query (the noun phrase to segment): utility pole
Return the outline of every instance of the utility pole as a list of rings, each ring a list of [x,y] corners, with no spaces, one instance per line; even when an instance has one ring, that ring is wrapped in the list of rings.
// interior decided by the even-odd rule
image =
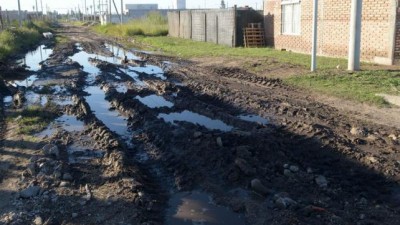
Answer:
[[[38,19],[38,4],[37,0],[35,0],[36,6],[36,19]]]
[[[84,8],[85,6],[84,11],[85,11],[84,20],[85,22],[85,18],[87,15],[87,9],[86,0],[84,2]]]
[[[318,0],[314,0],[313,11],[313,31],[312,50],[312,55],[311,66],[311,70],[313,73],[316,69],[317,61],[317,40],[318,28],[317,30],[318,24]]]
[[[21,11],[20,0],[18,0],[18,13],[19,27],[23,26],[22,25],[21,18]]]
[[[353,71],[361,70],[360,69],[360,62],[361,34],[361,30],[362,8],[362,0],[352,0],[351,9],[350,31],[349,51],[348,60],[348,70]]]
[[[44,15],[43,6],[42,0],[40,0],[41,7],[42,15],[42,21],[44,19]]]
[[[111,1],[113,0],[109,0],[108,4],[109,3],[108,7],[109,9],[109,22],[111,25],[112,21],[112,10]]]
[[[93,17],[93,21],[97,20],[95,18],[97,17],[95,16],[96,14],[96,7],[95,0],[93,0],[93,12],[94,10]]]
[[[123,10],[124,12],[123,0],[121,0],[121,26],[123,23]]]

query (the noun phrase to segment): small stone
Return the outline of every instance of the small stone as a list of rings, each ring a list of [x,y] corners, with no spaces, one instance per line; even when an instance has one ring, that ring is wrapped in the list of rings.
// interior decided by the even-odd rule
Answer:
[[[328,182],[326,178],[324,176],[320,175],[316,177],[315,180],[315,181],[319,187],[324,188],[326,188],[328,186]]]
[[[398,139],[396,135],[394,134],[390,134],[389,137],[390,138],[394,141],[396,141]]]
[[[27,188],[20,192],[20,197],[25,198],[29,198],[34,197],[38,195],[40,191],[40,187],[36,186],[31,186]]]
[[[202,132],[194,132],[193,136],[194,138],[198,138],[202,136]]]
[[[265,195],[271,193],[271,192],[268,188],[263,185],[259,179],[253,179],[251,182],[251,186],[254,191],[260,194]]]
[[[312,168],[308,167],[310,168],[307,168],[307,172],[308,174],[312,174],[313,172]]]
[[[293,207],[297,205],[297,202],[292,199],[288,197],[278,197],[275,201],[276,206],[281,209],[286,209],[290,207]]]
[[[284,175],[288,177],[292,176],[294,174],[290,171],[292,170],[287,169],[284,169]]]
[[[371,156],[367,157],[366,156],[367,161],[368,161],[373,164],[374,163],[378,162],[378,161],[375,157]]]
[[[289,167],[289,164],[284,164],[283,168],[284,167],[286,169],[290,168]]]
[[[235,160],[235,165],[243,172],[247,175],[251,175],[255,174],[256,170],[255,168],[254,168],[250,165],[249,164],[246,160],[239,158]]]
[[[64,173],[63,176],[63,180],[70,181],[74,180],[73,179],[72,175],[68,173]]]
[[[220,137],[218,137],[217,140],[216,140],[219,147],[223,147],[223,145],[222,138]]]
[[[299,171],[299,167],[294,165],[293,165],[289,167],[290,171],[294,172],[295,173]]]
[[[53,144],[49,144],[45,145],[42,149],[44,154],[50,156],[54,156],[58,159],[60,155],[60,154],[59,150],[57,146]]]
[[[61,181],[63,182],[60,182],[59,187],[65,187],[69,186],[69,182],[65,181]]]
[[[78,217],[78,213],[72,213],[72,218],[74,218]]]
[[[43,223],[43,219],[39,216],[37,216],[33,222],[35,225],[42,225]]]
[[[350,131],[351,134],[355,136],[364,136],[366,135],[366,131],[362,128],[356,127],[352,127]]]
[[[361,219],[359,220],[363,220],[367,217],[366,216],[365,214],[360,214],[359,218]]]

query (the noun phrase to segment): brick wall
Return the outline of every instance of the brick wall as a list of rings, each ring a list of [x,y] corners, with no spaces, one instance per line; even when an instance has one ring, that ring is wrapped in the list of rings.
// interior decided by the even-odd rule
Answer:
[[[363,0],[363,6],[361,48],[361,59],[367,61],[373,61],[379,58],[392,58],[393,32],[394,27],[391,21],[391,7],[395,7],[392,3],[393,0]],[[347,57],[348,52],[350,15],[351,7],[351,0],[325,0],[319,1],[318,20],[318,54],[321,55],[337,57]],[[313,6],[313,0],[301,0],[301,31],[300,35],[285,35],[281,34],[281,0],[265,0],[264,9],[267,43],[274,46],[278,49],[285,49],[297,52],[307,53],[311,53],[312,28]],[[398,39],[398,53],[400,57],[400,39]]]

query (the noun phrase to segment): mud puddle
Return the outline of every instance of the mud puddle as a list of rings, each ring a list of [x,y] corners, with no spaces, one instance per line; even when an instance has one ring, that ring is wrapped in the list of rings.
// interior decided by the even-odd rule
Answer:
[[[46,46],[45,45],[41,45],[35,50],[27,53],[24,58],[18,60],[19,64],[21,65],[25,65],[30,68],[31,71],[37,71],[41,69],[41,67],[40,63],[47,60],[53,52],[53,50],[51,49],[46,48]]]
[[[39,94],[30,91],[25,94],[26,101],[28,105],[37,105],[44,106],[49,102],[48,97],[44,95]]]
[[[112,107],[109,102],[105,100],[105,94],[103,90],[99,87],[95,86],[90,86],[85,89],[86,93],[90,93],[90,96],[86,96],[85,98],[90,107],[98,119],[102,121],[109,129],[120,135],[124,137],[128,137],[130,133],[128,129],[127,122],[126,118],[122,116],[116,111],[110,110]]]
[[[150,108],[159,108],[163,107],[172,108],[174,105],[175,104],[171,102],[166,100],[164,97],[156,95],[149,95],[151,96],[142,97],[138,96],[134,99],[140,100],[139,101],[144,104]]]
[[[13,80],[12,83],[18,86],[26,87],[30,87],[34,85],[35,81],[39,80],[38,79],[38,76],[35,74],[30,76],[25,79],[21,80]]]
[[[170,198],[169,205],[170,207],[167,212],[166,224],[169,225],[245,225],[245,219],[238,214],[232,212],[227,208],[215,205],[212,201],[211,197],[208,194],[200,192],[184,192],[182,193],[178,193],[174,195]]]
[[[74,143],[67,148],[68,158],[69,163],[73,164],[80,163],[84,163],[94,159],[99,159],[103,157],[104,153],[103,151],[90,149],[86,148],[78,143]]]
[[[185,111],[178,113],[174,113],[166,114],[162,113],[158,115],[158,118],[160,118],[167,122],[174,124],[175,124],[175,121],[180,121],[189,122],[195,124],[200,125],[212,130],[218,130],[226,132],[232,131],[234,127],[226,124],[222,121],[220,120],[215,120],[205,116],[186,110]]]
[[[265,125],[269,124],[269,120],[263,117],[253,114],[249,115],[242,115],[238,116],[238,118],[245,121],[250,122],[259,123],[257,124]]]
[[[82,121],[76,120],[78,119],[74,116],[67,115],[63,115],[54,121],[43,131],[36,135],[39,137],[43,137],[41,138],[52,136],[58,129],[62,129],[72,133],[73,132],[81,132],[85,129],[84,124]]]

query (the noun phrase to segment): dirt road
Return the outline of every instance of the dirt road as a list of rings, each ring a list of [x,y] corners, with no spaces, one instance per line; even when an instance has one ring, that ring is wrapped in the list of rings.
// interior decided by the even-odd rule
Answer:
[[[2,140],[0,154],[0,224],[166,224],[170,225],[191,224],[266,224],[271,225],[294,224],[400,224],[400,156],[398,116],[392,115],[393,121],[378,115],[368,115],[368,112],[384,112],[380,109],[370,108],[366,111],[357,111],[357,106],[350,103],[339,104],[338,100],[327,99],[283,84],[276,76],[252,74],[236,66],[200,61],[185,61],[135,50],[128,51],[112,40],[90,33],[87,29],[63,26],[57,32],[68,37],[68,42],[58,44],[46,43],[50,48],[31,57],[45,60],[39,68],[35,60],[24,58],[27,63],[34,62],[22,81],[7,77],[8,84],[18,84],[10,90],[16,94],[13,99],[4,98],[3,120],[0,120]],[[19,125],[24,119],[24,110],[35,105],[55,120],[35,134],[21,134]],[[129,63],[121,62],[126,54]],[[278,68],[281,75],[285,68]],[[287,73],[294,72],[291,66]]]

